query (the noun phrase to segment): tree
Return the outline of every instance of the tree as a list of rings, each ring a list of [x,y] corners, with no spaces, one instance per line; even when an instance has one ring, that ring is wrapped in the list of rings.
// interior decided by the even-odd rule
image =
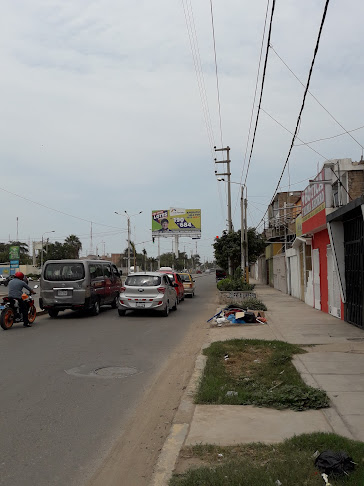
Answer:
[[[63,243],[69,247],[69,252],[70,258],[78,259],[79,258],[79,254],[82,248],[82,244],[80,240],[77,236],[72,234],[65,239],[65,243]]]
[[[215,254],[215,258],[218,266],[225,270],[228,270],[228,257],[230,257],[233,273],[241,263],[241,231],[240,231],[228,233],[225,232],[220,238],[216,239],[213,245]],[[249,265],[255,263],[257,259],[264,251],[266,244],[263,236],[257,233],[255,228],[248,228],[248,251]]]

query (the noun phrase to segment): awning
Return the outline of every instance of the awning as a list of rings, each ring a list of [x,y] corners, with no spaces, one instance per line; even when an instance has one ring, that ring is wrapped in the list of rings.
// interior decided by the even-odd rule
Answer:
[[[297,249],[302,243],[304,243],[310,245],[312,244],[312,238],[307,238],[299,236],[297,237],[296,237],[292,245],[292,247]]]

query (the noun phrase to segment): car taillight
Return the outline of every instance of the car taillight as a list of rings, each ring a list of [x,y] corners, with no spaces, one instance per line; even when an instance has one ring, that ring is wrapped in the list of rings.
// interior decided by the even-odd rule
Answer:
[[[124,293],[126,290],[126,288],[125,287],[121,287],[120,289],[120,293]]]
[[[164,294],[166,289],[164,287],[161,287],[157,288],[157,290],[159,293],[163,293]]]

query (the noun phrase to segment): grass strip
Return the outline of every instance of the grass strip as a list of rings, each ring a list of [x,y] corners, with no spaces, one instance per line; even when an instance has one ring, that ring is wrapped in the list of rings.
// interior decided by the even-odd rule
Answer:
[[[255,443],[223,447],[211,445],[199,445],[182,449],[179,461],[186,468],[190,464],[198,462],[203,467],[195,467],[181,474],[174,474],[168,485],[173,486],[275,486],[279,483],[283,486],[312,486],[325,485],[320,473],[314,466],[314,455],[316,451],[320,453],[328,449],[336,451],[342,450],[347,452],[357,464],[356,469],[347,476],[329,476],[331,486],[362,486],[364,482],[364,443],[350,440],[332,433],[315,433],[296,436],[281,443],[270,445]]]
[[[329,403],[328,397],[324,391],[306,385],[292,363],[293,355],[307,352],[299,346],[280,341],[250,340],[234,340],[215,342],[204,350],[207,360],[202,379],[194,401],[199,404],[219,404],[263,406],[278,409],[290,409],[298,411],[328,407]]]

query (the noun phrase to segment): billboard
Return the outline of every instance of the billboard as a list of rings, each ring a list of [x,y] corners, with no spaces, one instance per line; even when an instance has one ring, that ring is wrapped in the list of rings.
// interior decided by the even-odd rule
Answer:
[[[170,208],[168,211],[167,209],[161,210],[152,210],[152,236],[183,236],[198,237],[201,233],[201,209],[196,209]]]

